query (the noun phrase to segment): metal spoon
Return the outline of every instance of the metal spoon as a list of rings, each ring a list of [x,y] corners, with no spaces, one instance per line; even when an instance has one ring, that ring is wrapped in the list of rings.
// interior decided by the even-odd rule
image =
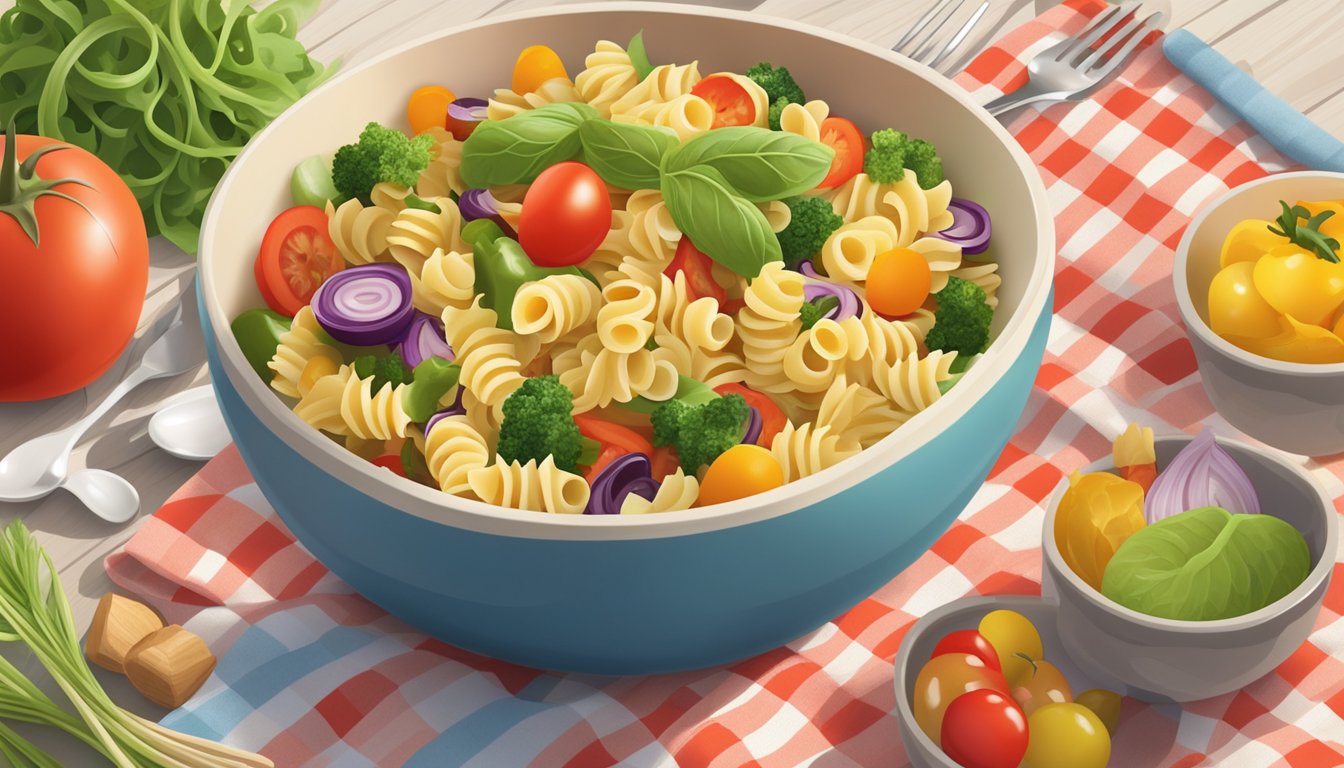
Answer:
[[[140,363],[91,413],[67,428],[32,439],[13,449],[0,463],[0,501],[25,501],[43,497],[61,485],[68,478],[70,453],[86,431],[126,394],[146,381],[184,372],[196,364],[190,330],[182,323],[180,306],[174,310],[170,327],[147,350]]]
[[[148,432],[154,443],[169,454],[188,460],[209,460],[229,444],[231,437],[211,386],[205,385],[186,390],[166,400],[149,421]]]
[[[124,477],[101,469],[88,468],[72,473],[61,486],[81,500],[95,515],[109,522],[120,524],[131,520],[139,510],[140,499],[137,491]]]

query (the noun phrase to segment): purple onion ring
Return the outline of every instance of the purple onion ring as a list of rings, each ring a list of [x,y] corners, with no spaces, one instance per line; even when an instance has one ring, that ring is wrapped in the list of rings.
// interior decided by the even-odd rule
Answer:
[[[811,260],[805,260],[798,265],[797,271],[807,277],[819,280],[826,280],[826,276],[820,274]]]
[[[750,412],[741,442],[743,444],[754,444],[759,440],[763,427],[763,419],[759,410],[754,406],[750,406]]]
[[[650,456],[640,452],[635,452],[622,455],[613,460],[597,474],[592,483],[590,498],[584,514],[601,515],[619,514],[621,504],[629,493],[647,489],[647,485],[652,483]]]
[[[453,403],[447,408],[436,413],[428,419],[425,425],[425,433],[427,436],[436,423],[443,418],[450,416],[466,416],[465,408],[462,402],[463,388],[459,386]]]
[[[321,285],[313,296],[311,304],[318,323],[337,341],[357,346],[372,346],[400,341],[413,317],[411,280],[407,272],[398,265],[377,263],[350,267],[334,274]]]
[[[454,119],[465,122],[479,122],[487,119],[488,100],[472,97],[465,97],[457,99],[450,103],[447,109],[448,116]]]
[[[422,312],[416,311],[397,349],[407,367],[413,369],[426,359],[432,357],[437,357],[450,361],[454,360],[454,352],[445,337],[444,326],[441,319]]]
[[[952,198],[947,209],[953,214],[953,224],[943,231],[931,234],[935,237],[946,240],[960,246],[964,254],[972,255],[982,253],[987,249],[991,235],[991,219],[985,208],[972,201],[960,198]]]
[[[847,286],[823,281],[805,283],[804,294],[805,300],[812,302],[820,298],[828,296],[836,298],[838,305],[825,313],[824,317],[838,322],[861,314],[862,308],[862,303],[853,289]]]
[[[458,206],[464,221],[470,221],[483,218],[492,218],[498,216],[499,212],[496,201],[488,190],[483,188],[475,188],[464,191],[459,197]]]

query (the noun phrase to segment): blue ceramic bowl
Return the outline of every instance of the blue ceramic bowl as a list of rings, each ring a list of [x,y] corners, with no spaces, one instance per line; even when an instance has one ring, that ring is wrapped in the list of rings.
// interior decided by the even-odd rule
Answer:
[[[708,666],[745,658],[795,639],[843,612],[905,569],[945,530],[979,487],[1022,412],[1043,354],[1050,321],[1054,234],[1042,185],[1025,152],[956,85],[885,50],[827,32],[721,10],[659,4],[597,5],[554,8],[449,31],[410,43],[340,75],[274,122],[236,160],[211,201],[201,237],[201,311],[214,384],[236,442],[263,492],[292,531],[322,562],[374,602],[439,638],[472,651],[535,667],[603,673],[650,673]],[[250,266],[272,214],[288,205],[288,175],[297,160],[348,143],[370,119],[401,125],[405,96],[423,80],[447,83],[460,95],[485,94],[508,79],[514,52],[532,42],[547,42],[570,63],[581,61],[597,39],[626,40],[642,28],[661,61],[701,60],[701,71],[742,70],[762,59],[791,66],[804,88],[867,128],[889,125],[936,140],[959,195],[982,202],[994,218],[994,253],[1003,270],[994,341],[985,356],[947,396],[868,451],[814,476],[749,499],[682,512],[632,517],[564,516],[509,510],[442,494],[369,465],[302,423],[252,371],[227,327],[234,315],[261,304]]]

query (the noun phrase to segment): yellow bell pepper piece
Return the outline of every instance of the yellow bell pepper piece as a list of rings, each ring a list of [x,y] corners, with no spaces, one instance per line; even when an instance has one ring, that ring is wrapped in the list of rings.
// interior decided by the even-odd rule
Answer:
[[[1280,313],[1272,307],[1256,289],[1253,277],[1256,263],[1252,261],[1239,261],[1222,268],[1211,281],[1208,297],[1209,325],[1214,332],[1225,337],[1231,335],[1264,338],[1281,332]]]
[[[1070,486],[1061,499],[1056,514],[1054,533],[1062,557],[1072,570],[1089,585],[1100,591],[1105,567],[1124,540],[1144,526],[1144,491],[1138,484],[1106,472],[1082,474],[1075,471],[1070,477]]]
[[[1220,267],[1225,268],[1231,264],[1241,262],[1254,262],[1271,249],[1288,243],[1288,239],[1269,231],[1270,221],[1255,219],[1246,219],[1236,224],[1230,231],[1223,243],[1220,255]]]
[[[1290,316],[1282,316],[1280,333],[1270,337],[1258,338],[1231,335],[1225,337],[1227,341],[1251,353],[1286,362],[1310,364],[1331,364],[1344,362],[1344,339],[1329,330],[1315,325],[1303,323]]]
[[[1256,262],[1253,274],[1254,286],[1267,303],[1281,314],[1293,316],[1302,322],[1326,327],[1344,301],[1344,263],[1329,262],[1302,248],[1290,244],[1276,247]]]

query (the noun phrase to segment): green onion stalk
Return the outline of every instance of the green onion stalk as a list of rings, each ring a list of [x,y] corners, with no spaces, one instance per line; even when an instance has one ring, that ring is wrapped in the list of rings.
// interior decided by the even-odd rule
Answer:
[[[78,721],[60,709],[10,664],[0,665],[0,716],[58,727],[89,745],[119,768],[160,767],[171,768],[272,768],[267,758],[203,739],[182,734],[128,712],[113,703],[93,675],[80,650],[70,606],[49,557],[19,520],[12,522],[0,537],[0,641],[22,641],[52,676],[79,715]],[[0,751],[16,765],[57,765],[12,731],[0,731]]]

